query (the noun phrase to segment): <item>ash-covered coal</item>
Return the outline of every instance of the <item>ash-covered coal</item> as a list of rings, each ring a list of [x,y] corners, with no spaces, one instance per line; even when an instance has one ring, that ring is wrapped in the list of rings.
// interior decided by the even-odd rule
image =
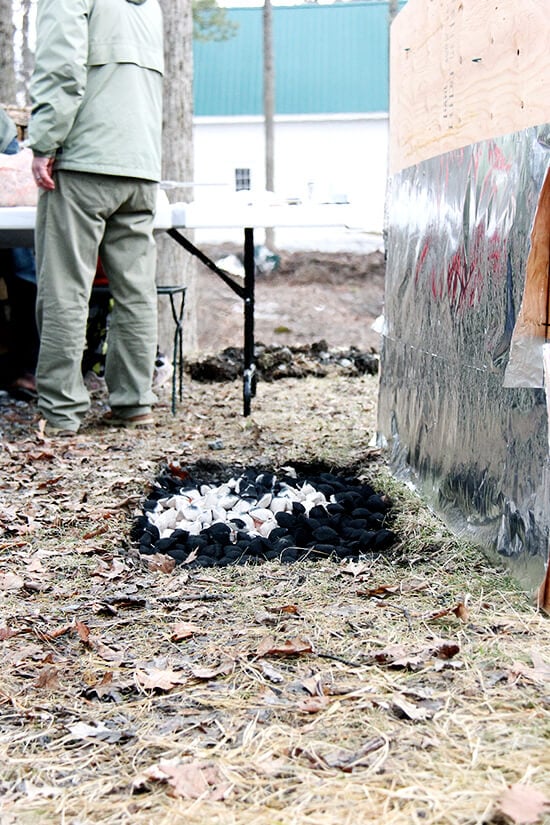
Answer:
[[[389,502],[369,485],[356,478],[329,472],[300,475],[292,468],[285,468],[277,474],[250,468],[223,481],[197,482],[181,468],[172,468],[172,472],[163,472],[145,505],[143,515],[136,520],[132,535],[144,555],[163,553],[190,567],[224,566],[232,564],[260,563],[273,558],[288,563],[305,559],[338,558],[355,559],[360,555],[383,552],[389,549],[397,537],[387,525]]]

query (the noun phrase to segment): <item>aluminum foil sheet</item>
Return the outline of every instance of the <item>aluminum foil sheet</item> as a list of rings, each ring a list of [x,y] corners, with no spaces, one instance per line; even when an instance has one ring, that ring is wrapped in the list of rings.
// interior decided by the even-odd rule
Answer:
[[[379,404],[379,442],[386,447],[394,473],[410,479],[452,528],[479,543],[494,558],[506,561],[527,588],[539,586],[547,562],[550,518],[550,469],[546,399],[542,361],[543,339],[522,322],[522,307],[533,224],[550,157],[550,129],[545,126],[468,146],[403,170],[390,179],[387,206],[387,270]]]

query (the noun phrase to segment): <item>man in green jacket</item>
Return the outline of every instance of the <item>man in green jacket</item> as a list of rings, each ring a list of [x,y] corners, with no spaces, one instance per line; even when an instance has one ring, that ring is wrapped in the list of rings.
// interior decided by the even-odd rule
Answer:
[[[41,340],[37,373],[38,407],[46,421],[45,434],[61,436],[77,433],[90,402],[81,371],[89,297],[99,256],[102,260],[114,300],[105,373],[111,409],[105,423],[139,428],[152,424],[151,408],[155,400],[151,387],[156,349],[157,328],[153,221],[161,164],[163,44],[162,16],[158,0],[38,0],[36,64],[31,83],[32,113],[28,135],[34,156],[33,173],[40,189],[36,226],[36,244],[38,280],[37,317]]]

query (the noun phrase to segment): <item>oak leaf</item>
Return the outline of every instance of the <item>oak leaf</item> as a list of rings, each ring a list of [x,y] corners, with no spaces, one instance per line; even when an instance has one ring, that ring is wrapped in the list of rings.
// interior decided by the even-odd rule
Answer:
[[[293,655],[297,655],[307,653],[311,653],[313,649],[311,642],[307,640],[297,637],[285,640],[284,642],[276,642],[273,637],[268,636],[260,643],[256,651],[257,656],[274,655],[286,656]]]
[[[161,669],[153,667],[146,670],[140,670],[136,671],[135,676],[136,680],[141,687],[147,690],[160,690],[167,691],[178,685],[184,684],[187,680],[182,671],[175,671],[171,669]]]
[[[173,628],[170,640],[175,642],[190,638],[196,634],[200,634],[206,632],[197,625],[192,623],[182,621],[176,623]]]

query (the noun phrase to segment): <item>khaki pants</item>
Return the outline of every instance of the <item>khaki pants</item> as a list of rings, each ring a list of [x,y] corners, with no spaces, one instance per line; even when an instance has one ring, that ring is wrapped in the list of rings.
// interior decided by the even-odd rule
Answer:
[[[156,398],[151,389],[157,338],[157,300],[155,284],[156,253],[152,230],[157,188],[155,183],[115,176],[65,171],[55,173],[56,190],[41,193],[37,209],[36,238],[37,273],[37,321],[40,334],[40,350],[37,370],[38,408],[51,424],[76,431],[91,403],[81,373],[81,362],[84,348],[89,299],[99,254],[106,271],[114,303],[109,332],[105,374],[111,408],[119,415],[130,416],[149,412]]]

